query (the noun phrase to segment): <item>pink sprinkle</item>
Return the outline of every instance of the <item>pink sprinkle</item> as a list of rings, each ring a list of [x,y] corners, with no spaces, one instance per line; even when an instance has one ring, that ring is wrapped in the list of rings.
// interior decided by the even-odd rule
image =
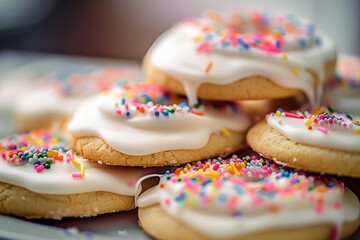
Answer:
[[[134,182],[130,181],[126,184],[130,187],[133,187],[134,186]]]
[[[6,159],[6,152],[5,151],[1,151],[1,156],[5,161]]]
[[[36,149],[36,153],[40,153],[40,149]]]
[[[23,160],[22,159],[18,159],[17,162],[18,164],[22,164],[23,162]]]
[[[339,180],[339,185],[342,189],[343,188],[345,187],[344,182],[340,181]]]
[[[72,175],[72,177],[77,179],[82,178],[82,176],[80,172],[76,172],[78,173],[72,173],[71,177]]]
[[[39,164],[35,164],[34,167],[35,169],[39,167]]]
[[[41,165],[34,170],[37,170],[35,171],[39,173],[43,171],[41,170],[43,170],[40,166],[43,166]]]
[[[319,117],[322,121],[325,117],[324,114],[320,114]]]
[[[315,123],[316,123],[320,120],[318,118],[314,118],[313,121]]]
[[[166,198],[164,202],[165,204],[169,206],[171,204],[171,200],[168,198]]]
[[[345,121],[344,123],[343,121],[342,126],[346,128],[347,127],[347,123]]]
[[[264,201],[262,197],[256,196],[252,198],[251,206],[252,205],[253,206],[257,206],[263,203],[263,201]]]
[[[297,115],[290,112],[286,112],[284,113],[286,117],[295,118],[300,119],[304,119],[304,117],[302,116]]]
[[[10,163],[14,164],[15,160],[16,159],[12,158],[10,159]]]
[[[341,207],[341,202],[338,200],[334,202],[334,205],[333,205],[335,209],[339,210]]]
[[[200,53],[209,53],[210,51],[210,43],[206,42],[201,43],[199,46],[198,46],[196,50]]]
[[[322,127],[319,127],[316,129],[324,134],[327,134],[328,132],[326,128]]]
[[[329,124],[333,124],[333,122],[334,122],[332,118],[329,118],[328,122]]]
[[[214,171],[219,170],[217,169],[221,166],[217,163],[213,166],[213,170],[216,170]]]
[[[323,212],[323,205],[316,205],[314,209],[315,213],[320,214]]]
[[[262,50],[263,51],[269,53],[277,53],[284,52],[280,49],[275,47],[267,46],[253,46],[255,47]]]
[[[71,159],[70,157],[66,157],[66,162],[70,163]]]
[[[122,111],[120,109],[116,109],[115,112],[115,114],[119,116],[122,115]]]

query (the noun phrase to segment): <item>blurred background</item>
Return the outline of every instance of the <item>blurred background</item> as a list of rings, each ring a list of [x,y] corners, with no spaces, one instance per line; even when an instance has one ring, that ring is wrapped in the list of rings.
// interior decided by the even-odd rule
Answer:
[[[170,1],[156,0],[68,0],[0,0],[0,50],[9,49],[65,54],[140,60],[149,46],[159,34],[168,28],[175,22],[186,17],[197,17],[206,9],[213,9],[225,12],[239,11],[249,9],[262,9],[268,11],[283,13],[292,13],[312,20],[338,43],[340,52],[347,53],[360,54],[360,13],[360,0],[319,0],[315,1],[309,0],[296,1],[280,0],[243,0],[239,1],[227,0],[174,0]]]

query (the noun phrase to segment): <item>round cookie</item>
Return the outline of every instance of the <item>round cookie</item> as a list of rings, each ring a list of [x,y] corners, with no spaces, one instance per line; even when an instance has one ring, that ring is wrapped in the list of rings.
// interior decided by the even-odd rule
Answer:
[[[143,63],[148,79],[165,87],[170,91],[186,94],[190,103],[197,102],[196,97],[205,99],[226,100],[247,100],[284,98],[301,94],[305,94],[313,105],[318,104],[321,99],[324,84],[331,76],[336,60],[336,48],[334,42],[324,33],[316,28],[314,24],[306,20],[290,15],[270,15],[263,13],[251,13],[241,14],[235,13],[225,18],[214,12],[198,19],[187,19],[179,23],[161,35],[155,42],[147,53]]]
[[[239,158],[235,155],[228,159],[220,158],[186,165],[172,173],[167,173],[161,177],[159,185],[147,191],[138,197],[139,217],[142,228],[155,239],[322,239],[330,239],[347,238],[356,230],[360,222],[360,206],[357,197],[340,182],[333,178],[325,177],[300,170],[295,170],[275,164],[271,161],[256,156]]]
[[[131,168],[122,168],[105,166],[95,163],[90,163],[79,157],[67,149],[61,136],[49,130],[39,130],[7,137],[0,141],[0,213],[29,218],[47,218],[60,219],[64,217],[87,217],[107,213],[133,209],[134,207],[135,184],[138,179],[155,170],[150,170]]]
[[[125,166],[156,166],[175,165],[220,155],[227,155],[243,147],[245,138],[245,132],[249,128],[251,121],[238,107],[235,103],[227,102],[204,102],[191,107],[186,104],[184,98],[170,93],[155,84],[147,83],[131,84],[102,93],[98,96],[83,103],[78,109],[68,125],[67,132],[67,140],[69,147],[90,161],[98,161],[101,157],[102,163]]]
[[[51,127],[55,123],[63,124],[67,118],[73,114],[77,106],[87,97],[108,89],[117,83],[121,84],[121,81],[137,81],[140,77],[140,73],[138,67],[129,65],[130,66],[123,66],[108,68],[89,66],[80,66],[76,69],[70,67],[51,72],[40,78],[29,82],[22,88],[18,89],[11,96],[17,95],[12,101],[12,114],[17,130],[22,131]],[[16,94],[20,89],[24,89],[21,94]],[[17,82],[9,84],[16,86]]]
[[[360,177],[360,130],[359,117],[344,113],[335,112],[331,107],[326,108],[321,108],[312,114],[308,112],[300,113],[302,112],[293,113],[284,111],[280,109],[274,113],[268,115],[266,120],[259,123],[249,130],[247,137],[247,142],[253,150],[271,159],[285,163],[289,166],[324,173],[356,177]]]
[[[326,86],[324,100],[323,99],[324,105],[331,106],[337,109],[340,109],[346,112],[359,115],[360,113],[360,57],[358,56],[345,55],[339,54],[337,63],[336,70],[333,76]]]

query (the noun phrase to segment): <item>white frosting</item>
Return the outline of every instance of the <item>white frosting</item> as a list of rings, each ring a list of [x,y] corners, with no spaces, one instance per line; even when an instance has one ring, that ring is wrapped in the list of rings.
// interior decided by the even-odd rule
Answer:
[[[336,71],[333,77],[325,89],[324,104],[329,105],[337,109],[355,114],[360,114],[360,56],[341,55],[338,56]]]
[[[135,195],[135,184],[138,179],[145,175],[157,170],[154,169],[148,169],[124,167],[118,167],[102,165],[88,162],[78,157],[75,158],[85,166],[85,176],[78,179],[72,177],[73,173],[79,172],[79,169],[75,165],[64,160],[52,164],[50,169],[45,169],[40,173],[36,172],[31,164],[26,164],[18,166],[11,164],[1,159],[0,162],[0,182],[8,183],[8,184],[20,186],[36,193],[49,194],[71,194],[101,191],[109,192],[122,195],[133,196]]]
[[[268,125],[275,129],[285,136],[294,141],[300,143],[336,149],[350,150],[351,151],[360,152],[360,134],[354,133],[354,126],[350,127],[346,129],[340,126],[336,126],[324,125],[317,124],[313,130],[308,130],[304,123],[304,119],[300,119],[284,117],[280,117],[273,114],[270,114],[267,119]],[[317,130],[318,127],[325,127],[327,130],[327,134]]]
[[[103,93],[96,97],[91,98],[80,105],[68,126],[68,131],[75,136],[96,136],[101,138],[108,144],[115,149],[126,154],[133,155],[143,155],[155,153],[168,150],[185,149],[198,149],[204,147],[208,142],[211,134],[219,132],[224,128],[235,131],[244,132],[250,125],[250,119],[240,112],[234,112],[230,110],[220,111],[207,108],[199,109],[204,112],[204,116],[200,116],[183,110],[182,112],[178,111],[167,116],[160,115],[159,117],[154,117],[154,112],[150,110],[151,104],[146,106],[150,108],[144,113],[136,112],[136,105],[132,104],[128,105],[128,111],[132,114],[129,118],[125,116],[116,116],[114,112],[116,108],[120,103],[122,98],[126,98],[126,92],[119,88],[115,88],[108,94]]]
[[[130,65],[110,68],[90,67],[86,68],[82,67],[78,73],[76,69],[63,69],[55,72],[51,72],[41,77],[33,79],[27,79],[23,78],[15,79],[2,83],[0,87],[0,93],[5,93],[0,99],[0,107],[7,105],[11,106],[11,109],[16,116],[31,120],[35,118],[45,117],[53,114],[57,115],[70,116],[75,110],[79,103],[87,97],[95,94],[103,90],[109,89],[114,83],[122,81],[137,81],[140,77],[140,72],[137,66]]]
[[[342,189],[336,184],[330,189],[326,188],[326,192],[309,192],[305,189],[293,188],[290,178],[284,178],[276,179],[274,172],[262,181],[251,181],[233,177],[214,188],[213,184],[209,184],[209,187],[200,188],[195,184],[187,184],[182,176],[183,181],[162,180],[163,187],[155,187],[145,192],[138,198],[137,203],[140,208],[155,204],[159,204],[165,212],[191,228],[203,234],[217,238],[236,237],[258,231],[273,229],[281,229],[285,227],[295,227],[305,225],[321,223],[334,223],[340,233],[343,222],[349,222],[354,221],[359,217],[360,209],[359,201],[353,193],[347,189]],[[284,189],[291,189],[289,193],[281,195],[277,192],[271,197],[263,197],[266,195],[259,195],[263,200],[259,202],[254,202],[255,198],[253,192],[264,187],[263,182],[272,184],[277,191],[288,191]],[[214,196],[211,202],[204,202],[204,198],[199,196],[197,191]],[[232,209],[227,206],[227,202],[233,195],[238,196]],[[176,200],[181,192],[186,194],[185,201]],[[319,182],[312,183],[310,179],[310,186],[320,187],[323,183]],[[228,196],[227,200],[219,201],[221,195]],[[271,206],[276,206],[276,212],[271,212]],[[318,200],[324,201],[319,210]],[[193,189],[188,190],[187,185],[192,185]],[[299,177],[300,181],[306,177]],[[238,194],[239,188],[242,193]]]
[[[153,66],[182,82],[190,102],[196,102],[196,93],[199,86],[204,83],[210,83],[219,85],[232,83],[237,80],[252,76],[263,76],[269,78],[277,84],[286,88],[293,88],[302,90],[313,104],[318,103],[321,98],[323,84],[325,80],[325,63],[336,58],[336,50],[334,42],[325,34],[319,31],[305,39],[309,45],[305,48],[299,48],[295,38],[293,35],[286,36],[284,49],[287,56],[287,61],[282,59],[282,54],[270,54],[256,48],[252,48],[245,50],[241,50],[239,46],[233,47],[234,46],[222,47],[220,42],[210,42],[212,48],[209,53],[200,53],[196,51],[197,44],[192,39],[204,35],[201,31],[199,24],[185,22],[178,24],[160,36],[151,48],[148,54],[150,62]],[[309,71],[312,71],[318,78],[320,83],[314,89],[314,81],[313,77]],[[205,74],[203,69],[211,60],[212,66],[210,71]],[[321,38],[321,44],[314,44],[316,35]],[[302,19],[297,20],[302,24],[308,24],[308,22]],[[292,69],[297,69],[298,74],[293,74]],[[210,22],[205,19],[201,19],[197,21],[204,22]]]

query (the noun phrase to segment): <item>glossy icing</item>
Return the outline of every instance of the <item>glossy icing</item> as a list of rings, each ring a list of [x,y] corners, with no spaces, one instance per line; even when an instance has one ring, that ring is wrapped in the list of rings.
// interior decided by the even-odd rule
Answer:
[[[359,216],[360,207],[358,199],[350,190],[344,188],[342,183],[334,179],[308,173],[301,170],[293,170],[277,165],[271,161],[255,157],[245,157],[241,159],[235,155],[230,159],[216,159],[190,164],[172,173],[168,173],[162,176],[159,185],[147,191],[138,197],[137,204],[140,208],[155,204],[159,204],[166,213],[191,228],[205,235],[217,238],[238,237],[242,235],[270,229],[292,227],[300,227],[304,225],[323,223],[332,223],[338,234],[333,238],[339,238],[342,224],[346,221],[355,221]]]
[[[88,100],[79,107],[68,126],[68,131],[75,136],[96,136],[101,138],[114,149],[129,155],[145,155],[168,150],[185,149],[198,149],[203,147],[207,144],[212,133],[219,133],[225,129],[241,132],[245,132],[250,125],[250,120],[234,103],[226,102],[205,102],[194,107],[189,107],[181,97],[170,94],[160,87],[149,83],[140,83],[127,85],[110,90]]]
[[[330,105],[338,109],[355,114],[360,114],[360,57],[356,56],[346,55],[340,54],[338,57],[336,70],[331,80],[326,87],[324,99],[324,105]]]
[[[302,90],[313,104],[318,103],[322,95],[322,90],[325,79],[325,63],[336,60],[336,48],[334,42],[324,33],[316,28],[314,24],[306,20],[298,18],[292,15],[274,16],[263,14],[250,13],[245,15],[235,14],[227,18],[208,16],[198,19],[185,20],[177,24],[159,37],[148,52],[148,58],[151,64],[158,69],[181,81],[191,103],[196,102],[196,93],[199,86],[204,83],[221,84],[228,84],[241,79],[252,76],[263,76],[286,88],[293,88]],[[315,82],[311,72],[317,76],[319,83]]]
[[[296,142],[323,147],[347,150],[356,152],[360,152],[360,125],[359,123],[360,117],[344,113],[339,113],[334,111],[330,108],[320,108],[315,115],[307,112],[294,114],[287,112],[282,112],[280,110],[267,116],[267,121],[268,125],[275,129],[290,139]]]
[[[55,114],[59,114],[65,116],[71,115],[79,104],[87,97],[108,89],[115,85],[118,85],[128,81],[137,81],[140,77],[140,73],[138,68],[134,66],[107,68],[104,69],[84,67],[77,70],[71,69],[66,69],[52,73],[46,75],[40,79],[35,79],[33,84],[27,84],[28,89],[16,97],[13,104],[13,110],[16,115],[25,118],[35,118]],[[17,83],[12,84],[16,85]]]
[[[89,162],[75,155],[76,162],[68,160],[64,140],[56,133],[47,130],[43,131],[34,131],[27,133],[7,137],[0,141],[0,182],[6,183],[23,187],[34,192],[46,194],[72,194],[89,192],[102,191],[131,196],[135,196],[135,183],[139,178],[156,170],[152,169],[107,166]],[[14,157],[10,151],[16,151],[33,154],[35,148],[41,151],[45,149],[47,156],[50,156],[50,152],[46,149],[54,149],[54,152],[59,154],[48,169],[37,170],[34,162],[28,158],[18,162],[21,157]],[[84,166],[84,174],[82,177],[78,175],[79,171],[79,166],[75,163],[77,162]],[[40,156],[37,160],[42,160]]]

